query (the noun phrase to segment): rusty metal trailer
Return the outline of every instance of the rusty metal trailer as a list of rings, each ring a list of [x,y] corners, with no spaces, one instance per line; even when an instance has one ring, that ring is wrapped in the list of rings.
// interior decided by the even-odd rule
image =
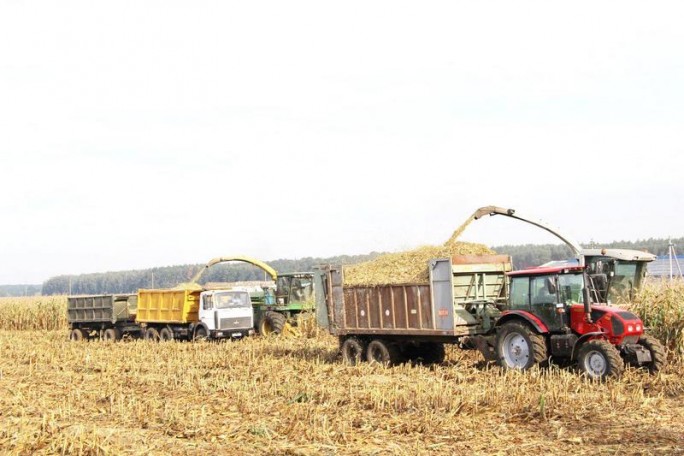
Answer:
[[[507,294],[505,273],[511,270],[511,258],[505,255],[465,256],[431,260],[428,266],[430,274],[429,283],[393,284],[370,286],[344,286],[344,268],[327,266],[321,269],[317,276],[318,288],[324,291],[317,296],[317,318],[320,325],[339,338],[341,351],[345,361],[354,364],[363,359],[391,364],[407,360],[421,360],[425,362],[441,362],[444,357],[444,344],[464,342],[470,336],[487,333],[500,313],[500,306],[505,305]]]

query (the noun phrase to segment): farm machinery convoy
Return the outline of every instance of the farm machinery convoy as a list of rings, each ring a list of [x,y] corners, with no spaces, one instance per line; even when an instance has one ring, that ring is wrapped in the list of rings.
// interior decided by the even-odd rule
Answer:
[[[140,289],[136,294],[78,296],[69,297],[67,301],[67,315],[73,340],[100,338],[108,340],[118,340],[126,336],[154,340],[232,339],[253,335],[257,329],[263,335],[293,332],[292,325],[301,313],[313,311],[313,285],[310,273],[292,273],[280,275],[266,263],[246,256],[231,256],[214,258],[189,281],[171,289]],[[255,286],[224,284],[215,289],[199,285],[200,278],[207,269],[218,263],[237,261],[249,263],[260,268],[273,279],[275,285]]]
[[[182,284],[178,290],[139,290],[138,295],[69,298],[69,320],[72,325],[72,338],[83,338],[87,331],[112,339],[127,333],[153,339],[181,339],[239,337],[252,334],[255,327],[262,334],[287,332],[291,321],[304,312],[315,310],[318,325],[338,337],[343,360],[351,365],[364,360],[392,365],[405,361],[442,362],[446,344],[477,347],[487,361],[495,361],[504,368],[524,370],[546,362],[575,363],[591,378],[618,377],[627,364],[658,371],[665,363],[665,351],[656,339],[646,334],[641,320],[635,314],[609,303],[631,298],[645,275],[645,264],[655,256],[641,251],[617,249],[585,249],[565,235],[543,223],[517,214],[514,210],[488,206],[477,210],[470,219],[477,220],[486,215],[502,215],[530,223],[554,234],[571,248],[575,258],[513,272],[511,258],[505,255],[460,255],[429,260],[429,283],[346,285],[342,266],[324,265],[312,273],[279,275],[266,264],[246,257],[224,257],[210,261],[205,268],[224,261],[246,261],[262,268],[277,283],[275,287],[252,290],[236,287],[220,290],[203,290],[197,283],[201,270],[191,284]],[[87,318],[77,319],[77,307],[95,306],[95,301],[106,312],[88,314],[105,318],[94,325]],[[236,304],[225,307],[218,305],[223,296]],[[137,313],[121,311],[125,307],[129,309],[137,302]]]

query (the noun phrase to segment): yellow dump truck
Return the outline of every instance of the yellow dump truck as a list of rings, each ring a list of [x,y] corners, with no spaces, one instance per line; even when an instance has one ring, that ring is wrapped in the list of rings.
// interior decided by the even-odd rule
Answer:
[[[192,288],[181,288],[177,289],[139,289],[138,294],[138,305],[136,321],[141,327],[145,338],[151,340],[188,340],[208,338],[240,338],[254,333],[253,311],[249,293],[241,290],[215,290],[203,291]]]

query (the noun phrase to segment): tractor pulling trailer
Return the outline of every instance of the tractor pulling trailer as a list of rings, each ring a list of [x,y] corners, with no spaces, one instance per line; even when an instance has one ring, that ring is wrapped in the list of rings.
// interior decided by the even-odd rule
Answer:
[[[444,343],[474,343],[487,360],[494,360],[505,368],[524,370],[550,359],[574,362],[591,378],[617,377],[623,372],[625,363],[645,367],[654,373],[665,364],[665,352],[659,341],[645,333],[642,321],[635,315],[623,309],[591,301],[588,275],[584,267],[543,267],[509,273],[510,261],[491,256],[475,257],[456,257],[430,260],[430,284],[412,284],[368,286],[344,286],[343,270],[338,267],[325,267],[316,278],[325,292],[317,307],[317,322],[339,338],[341,355],[346,363],[355,364],[363,360],[394,364],[409,360],[440,362],[444,360]]]
[[[664,349],[657,339],[645,333],[643,323],[634,313],[607,304],[611,301],[633,296],[645,274],[645,265],[654,255],[637,251],[617,249],[586,249],[541,222],[532,221],[515,214],[514,210],[488,206],[475,212],[473,218],[501,214],[534,224],[556,235],[571,247],[577,258],[573,260],[520,271],[511,271],[510,257],[494,256],[458,256],[432,259],[429,263],[429,284],[417,284],[361,286],[345,286],[343,268],[325,266],[316,274],[316,286],[324,292],[317,294],[316,310],[318,323],[339,338],[340,350],[345,362],[354,364],[362,360],[393,364],[408,360],[422,360],[426,362],[441,362],[444,357],[444,343],[475,344],[486,360],[494,360],[504,368],[524,370],[550,359],[575,363],[591,378],[617,377],[623,372],[625,363],[646,368],[652,372],[658,371],[666,362]]]

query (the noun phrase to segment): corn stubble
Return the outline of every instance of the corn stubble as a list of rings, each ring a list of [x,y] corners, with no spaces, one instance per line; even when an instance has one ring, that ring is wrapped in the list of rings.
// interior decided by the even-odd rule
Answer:
[[[297,338],[253,338],[227,343],[152,343],[144,341],[104,342],[69,342],[67,329],[38,331],[25,322],[25,331],[0,329],[0,454],[282,454],[303,455],[332,454],[528,454],[533,452],[582,454],[609,453],[632,454],[684,454],[684,367],[673,358],[668,368],[654,376],[630,368],[621,380],[595,384],[573,370],[554,366],[522,373],[504,371],[484,363],[478,353],[449,347],[445,364],[437,366],[403,365],[387,369],[376,365],[344,366],[337,356],[337,340],[311,326]],[[16,305],[2,301],[0,307]],[[37,300],[35,308],[45,309]]]
[[[337,340],[315,327],[310,319],[303,324],[300,338],[254,338],[228,343],[69,342],[65,316],[65,298],[0,298],[0,453],[5,454],[225,454],[289,454],[294,455],[343,454],[404,455],[423,454],[527,454],[536,452],[554,454],[684,454],[684,367],[681,362],[684,321],[684,284],[655,283],[645,286],[632,307],[669,348],[670,365],[654,376],[630,367],[620,381],[590,382],[574,370],[553,366],[522,373],[505,371],[484,363],[477,352],[448,348],[446,362],[438,366],[402,365],[387,369],[376,365],[344,366],[337,356]]]

